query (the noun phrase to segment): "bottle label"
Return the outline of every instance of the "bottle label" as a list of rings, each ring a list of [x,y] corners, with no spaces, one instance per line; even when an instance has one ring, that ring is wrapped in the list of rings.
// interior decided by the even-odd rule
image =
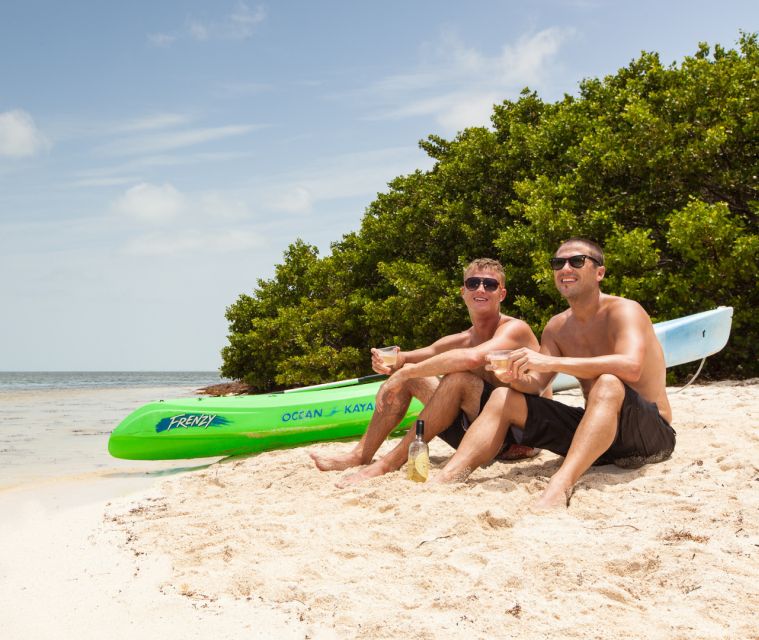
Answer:
[[[425,452],[420,452],[415,458],[409,457],[407,471],[408,479],[417,482],[426,482],[428,478],[430,464],[429,455]]]

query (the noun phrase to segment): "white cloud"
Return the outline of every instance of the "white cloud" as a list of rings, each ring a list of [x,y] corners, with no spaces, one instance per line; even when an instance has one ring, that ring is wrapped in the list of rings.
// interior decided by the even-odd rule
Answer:
[[[129,188],[111,204],[111,210],[133,220],[153,226],[164,226],[181,221],[182,226],[188,229],[210,229],[222,222],[246,220],[252,217],[252,212],[245,200],[230,193],[212,190],[185,194],[169,183],[159,185],[143,182]]]
[[[154,46],[163,48],[171,46],[178,38],[174,35],[162,33],[156,33],[154,34],[148,34],[148,42]]]
[[[168,128],[186,124],[191,121],[191,117],[185,114],[169,113],[160,113],[141,117],[130,120],[116,127],[120,131],[130,132],[145,131]]]
[[[180,39],[188,39],[200,42],[216,40],[247,40],[253,36],[258,25],[265,21],[267,16],[265,8],[259,4],[255,9],[240,1],[230,13],[216,20],[202,20],[194,17],[188,18],[184,27],[171,33],[157,33],[148,35],[148,42],[152,45],[158,47],[169,47]]]
[[[437,115],[437,120],[447,131],[457,131],[469,126],[487,124],[492,113],[494,104],[504,97],[495,93],[482,93],[478,95],[465,96],[458,94],[452,95],[450,101],[445,108],[439,111]]]
[[[113,205],[114,210],[140,221],[155,224],[163,224],[175,220],[187,207],[187,198],[172,185],[167,183],[160,186],[147,183],[140,183],[126,191]]]
[[[205,219],[220,220],[243,220],[251,217],[252,213],[249,207],[245,201],[227,194],[214,191],[199,193],[198,202],[198,212]]]
[[[83,188],[102,187],[119,186],[129,184],[133,184],[136,179],[132,176],[120,176],[116,175],[106,176],[108,175],[96,176],[93,175],[88,177],[84,176],[65,183],[70,187]]]
[[[498,62],[504,80],[511,83],[523,83],[527,84],[540,82],[548,62],[559,50],[564,41],[572,34],[572,30],[552,28],[540,32],[532,36],[521,37],[514,47],[505,46]]]
[[[255,247],[266,247],[278,233],[291,233],[294,224],[305,237],[318,234],[338,202],[358,198],[365,200],[383,189],[389,180],[433,162],[414,145],[323,157],[304,170],[256,179],[231,191],[212,190],[183,192],[170,183],[160,184],[142,182],[126,190],[111,204],[111,210],[121,216],[120,238],[129,238],[122,245],[122,251],[132,255],[162,255],[198,250],[208,253],[245,251]]]
[[[106,166],[76,171],[61,184],[66,187],[81,188],[114,186],[139,183],[146,180],[145,175],[154,174],[156,168],[163,168],[233,161],[242,161],[253,156],[252,152],[236,152],[180,152],[176,154],[162,154],[131,157],[122,162]]]
[[[226,18],[224,29],[228,37],[238,39],[243,39],[251,37],[257,25],[264,21],[266,17],[266,13],[263,7],[259,5],[253,12],[246,4],[240,2],[234,11]]]
[[[203,24],[197,21],[191,21],[188,25],[187,29],[189,34],[192,38],[196,40],[203,41],[208,40],[209,36],[209,29]]]
[[[238,96],[255,95],[271,91],[273,89],[274,85],[266,83],[246,82],[224,82],[219,85],[220,90],[229,95]]]
[[[186,230],[168,233],[153,233],[130,240],[124,248],[124,253],[131,255],[148,256],[160,256],[173,255],[195,251],[202,251],[203,255],[214,253],[229,253],[250,250],[261,246],[265,243],[263,239],[256,231],[236,229],[234,230]]]
[[[50,143],[36,126],[32,117],[26,112],[22,110],[13,110],[6,112],[0,113],[0,156],[19,157],[28,157],[50,148]]]
[[[266,125],[230,125],[226,126],[201,128],[148,134],[137,136],[131,136],[117,140],[102,147],[101,150],[113,154],[122,155],[159,153],[164,151],[196,145],[232,137],[245,135],[254,131],[262,129]]]
[[[357,197],[372,198],[386,186],[387,182],[398,176],[432,164],[432,160],[416,146],[379,149],[321,158],[314,162],[308,170],[271,177],[265,183],[250,185],[247,199],[260,204],[264,210],[294,214],[311,213],[321,202]]]
[[[286,213],[307,213],[312,210],[314,198],[310,190],[300,185],[288,185],[282,188],[276,189],[267,198],[266,205],[274,210]]]
[[[421,116],[433,118],[448,131],[455,131],[470,126],[487,124],[494,103],[515,95],[525,86],[540,85],[550,72],[553,61],[562,46],[573,34],[571,29],[550,28],[545,30],[519,38],[516,43],[504,45],[498,54],[490,56],[465,45],[452,35],[445,35],[437,47],[426,47],[426,59],[417,70],[385,78],[364,92],[375,104],[384,105],[369,115],[367,119],[396,119]]]

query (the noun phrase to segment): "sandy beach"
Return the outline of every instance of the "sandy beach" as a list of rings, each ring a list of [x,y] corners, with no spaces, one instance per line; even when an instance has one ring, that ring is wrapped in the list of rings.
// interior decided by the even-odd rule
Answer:
[[[668,638],[759,638],[759,380],[696,385],[671,395],[678,439],[672,459],[632,471],[604,465],[591,470],[581,481],[566,513],[537,516],[526,510],[561,460],[547,451],[531,461],[495,463],[475,472],[466,484],[444,486],[410,483],[400,471],[345,490],[333,486],[343,473],[316,471],[304,448],[223,460],[192,471],[167,475],[142,492],[122,497],[86,495],[93,483],[80,479],[0,492],[0,595],[3,638],[122,638],[141,637],[184,638]],[[431,445],[433,473],[448,459],[452,449],[436,439]],[[331,442],[314,448],[339,451],[351,445]],[[559,396],[572,405],[580,402],[577,392]]]

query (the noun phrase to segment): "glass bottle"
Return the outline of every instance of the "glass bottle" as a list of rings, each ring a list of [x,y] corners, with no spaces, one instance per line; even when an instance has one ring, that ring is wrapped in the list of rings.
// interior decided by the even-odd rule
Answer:
[[[424,420],[416,420],[416,438],[410,445],[409,450],[407,468],[407,476],[409,480],[420,482],[426,482],[428,478],[430,462],[428,445],[424,440]]]

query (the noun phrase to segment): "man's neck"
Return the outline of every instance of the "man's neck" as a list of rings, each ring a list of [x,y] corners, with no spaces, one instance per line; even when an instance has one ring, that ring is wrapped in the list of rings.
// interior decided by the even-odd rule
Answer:
[[[596,316],[601,306],[602,293],[599,289],[588,293],[588,295],[573,299],[568,301],[573,315],[578,321],[586,321]]]
[[[494,314],[490,313],[486,315],[476,316],[469,315],[472,323],[472,330],[475,335],[483,340],[489,340],[493,335],[500,324],[503,315],[499,312]]]

